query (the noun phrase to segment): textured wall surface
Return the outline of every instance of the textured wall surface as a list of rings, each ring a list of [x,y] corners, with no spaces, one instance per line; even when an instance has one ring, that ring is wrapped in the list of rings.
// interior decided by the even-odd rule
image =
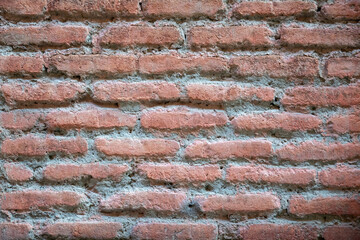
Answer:
[[[271,1],[209,0],[0,0],[0,239],[172,239],[283,239],[354,240],[360,238],[360,0],[303,1],[299,0]]]

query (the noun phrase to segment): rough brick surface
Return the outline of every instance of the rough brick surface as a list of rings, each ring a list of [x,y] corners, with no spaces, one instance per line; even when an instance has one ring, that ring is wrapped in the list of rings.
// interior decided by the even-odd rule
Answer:
[[[28,168],[27,167],[20,164],[17,164],[8,163],[4,164],[4,166],[5,172],[7,176],[7,178],[11,181],[26,181],[32,178],[33,176],[33,172]]]
[[[279,240],[360,239],[359,221],[360,209],[360,0],[5,0],[0,1],[0,239],[150,239]]]
[[[275,210],[280,207],[280,202],[279,198],[271,194],[266,193],[262,194],[240,194],[232,196],[224,195],[213,195],[206,197],[200,197],[196,198],[200,206],[201,211],[205,213],[229,214],[240,213],[255,213],[270,212]],[[247,204],[251,201],[251,205]]]
[[[28,190],[30,191],[2,193],[0,204],[3,210],[13,210],[24,211],[29,210],[35,208],[44,209],[48,209],[54,207],[61,206],[70,207],[74,207],[78,206],[83,198],[82,195],[74,192],[64,191],[60,192],[56,191],[38,191]],[[26,201],[23,200],[26,199]]]
[[[309,215],[314,214],[325,214],[341,216],[340,215],[360,216],[360,201],[358,198],[334,197],[319,197],[308,200],[301,196],[294,196],[290,199],[289,208],[290,213],[301,216]]]
[[[272,153],[272,147],[270,142],[265,140],[253,140],[249,141],[222,141],[216,142],[196,141],[190,145],[186,149],[186,153],[187,157],[195,159],[202,159],[206,158],[211,159],[219,159],[242,158],[264,158],[269,157]]]
[[[43,234],[55,238],[77,238],[82,239],[86,238],[97,239],[113,239],[117,237],[118,233],[122,228],[122,223],[110,222],[67,222],[65,223],[56,223],[48,226],[44,229]]]
[[[193,47],[213,47],[215,46],[223,48],[230,48],[253,47],[264,47],[268,46],[272,44],[270,37],[273,34],[270,29],[263,26],[242,26],[220,27],[215,26],[211,27],[195,27],[190,30],[189,35],[189,44]]]
[[[111,155],[128,157],[135,157],[168,156],[174,156],[179,148],[179,144],[175,141],[171,140],[155,139],[110,139],[98,138],[95,142],[97,149],[107,155]]]
[[[296,168],[272,168],[249,166],[232,166],[227,169],[227,175],[226,177],[229,182],[246,182],[246,181],[258,183],[271,183],[288,184],[303,185],[307,185],[314,182],[316,174],[315,170]]]
[[[133,228],[132,235],[135,239],[188,239],[211,240],[216,239],[217,235],[216,226],[209,224],[182,224],[160,223],[140,223]]]
[[[66,26],[48,25],[43,27],[32,26],[28,27],[6,27],[0,28],[0,44],[4,45],[13,46],[29,45],[46,46],[65,46],[78,45],[85,42],[89,31],[86,27],[80,26],[72,26],[70,25]]]
[[[311,2],[301,1],[287,1],[277,2],[255,1],[245,1],[235,5],[232,14],[238,18],[247,17],[271,17],[294,16],[299,16],[304,15],[304,16],[313,14],[316,10],[316,4]]]

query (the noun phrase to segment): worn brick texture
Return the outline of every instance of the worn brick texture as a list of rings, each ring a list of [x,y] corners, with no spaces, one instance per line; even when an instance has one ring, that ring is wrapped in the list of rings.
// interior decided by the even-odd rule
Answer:
[[[360,240],[360,0],[0,0],[0,240],[82,239],[225,240],[235,239],[244,240]]]

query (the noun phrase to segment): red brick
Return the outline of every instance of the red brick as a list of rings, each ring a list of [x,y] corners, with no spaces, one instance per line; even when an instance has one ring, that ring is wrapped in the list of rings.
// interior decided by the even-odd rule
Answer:
[[[242,237],[242,239],[247,240],[260,240],[264,239],[271,240],[276,240],[280,239],[285,240],[291,240],[295,239],[300,240],[310,240],[310,239],[314,240],[318,239],[317,233],[315,228],[311,227],[308,225],[294,225],[288,224],[284,225],[268,224],[255,224],[240,229],[240,233]]]
[[[7,176],[7,178],[11,181],[26,181],[32,178],[33,177],[33,173],[32,170],[31,170],[25,166],[20,164],[7,163],[5,164],[4,165],[5,172]]]
[[[134,192],[124,192],[113,196],[106,200],[101,201],[100,206],[100,210],[104,212],[110,212],[133,211],[143,211],[170,212],[179,212],[186,198],[186,194],[183,192],[175,192],[165,191],[161,192],[157,191],[136,191]]]
[[[142,0],[142,8],[145,16],[153,18],[188,18],[195,17],[193,18],[201,17],[205,17],[214,18],[225,10],[225,6],[221,0],[171,0],[167,1],[161,0]]]
[[[60,0],[62,1],[54,0],[48,0],[48,9],[49,13],[58,18],[63,19],[74,19],[85,18],[101,20],[107,19],[115,17],[135,17],[140,14],[139,4],[139,0],[118,0],[114,1],[104,0]]]
[[[112,156],[135,157],[144,157],[167,156],[174,156],[178,151],[180,146],[178,142],[172,140],[158,139],[114,139],[96,138],[95,143],[97,150],[102,152],[106,155]]]
[[[335,197],[318,197],[310,200],[306,200],[303,196],[293,196],[290,200],[289,207],[290,214],[294,214],[299,216],[303,216],[315,214],[323,214],[341,216],[360,216],[360,200],[357,198]]]
[[[272,146],[270,142],[265,140],[243,140],[227,141],[209,142],[201,140],[197,140],[187,147],[185,151],[187,157],[194,159],[212,159],[216,160],[236,158],[251,158],[249,159],[258,158],[266,158],[271,156],[272,152]]]
[[[254,1],[255,2],[245,1],[247,2],[242,2],[234,6],[234,8],[232,12],[234,16],[239,18],[244,17],[272,17],[293,16],[303,16],[310,15],[314,14],[317,8],[315,3],[303,1],[290,1],[276,2]]]
[[[323,142],[313,141],[307,141],[297,145],[289,144],[282,148],[277,150],[276,154],[280,159],[300,162],[307,161],[319,160],[326,161],[341,161],[353,159],[360,156],[360,144],[352,143],[340,144],[342,143],[333,143],[327,144]]]
[[[24,223],[17,223],[4,222],[0,223],[0,239],[7,240],[25,240],[30,239],[30,231],[32,230],[32,226],[30,224]]]
[[[107,29],[102,33],[100,35],[100,44],[103,46],[108,46],[113,47],[118,46],[122,47],[131,46],[131,47],[138,46],[155,46],[170,47],[174,44],[180,44],[183,40],[178,29],[172,26],[156,27],[136,25],[130,26],[114,26]]]
[[[360,2],[356,0],[336,0],[335,2],[331,4],[327,4],[323,5],[321,9],[321,13],[327,18],[329,19],[342,20],[360,20]]]
[[[7,139],[2,143],[1,150],[3,154],[13,155],[36,156],[44,156],[49,153],[57,152],[69,155],[70,154],[83,154],[87,152],[87,143],[84,139],[79,137],[75,138],[63,138],[57,137],[57,138],[49,136],[43,137],[37,137],[32,135],[28,135],[23,137],[12,140],[13,139]]]
[[[40,74],[43,70],[44,61],[43,61],[42,57],[37,56],[33,57],[23,56],[0,56],[0,74],[11,74],[32,75],[36,75]]]
[[[174,130],[191,130],[208,128],[212,128],[218,126],[224,126],[228,120],[227,115],[221,112],[207,111],[193,111],[188,108],[176,108],[174,109],[159,109],[145,112],[141,118],[141,123],[142,127],[147,129]]]
[[[282,104],[286,106],[292,105],[293,106],[314,106],[325,107],[336,106],[347,107],[360,104],[360,85],[351,85],[335,87],[297,87],[287,90],[282,100]]]
[[[211,182],[221,178],[222,174],[220,168],[217,166],[211,165],[193,166],[169,164],[159,164],[155,165],[151,164],[141,164],[138,168],[141,173],[147,176],[151,181],[158,182],[169,182],[179,184]]]
[[[1,124],[1,126],[8,129],[17,130],[29,130],[35,126],[41,115],[40,113],[36,112],[31,112],[20,110],[18,111],[4,112],[0,114]]]
[[[106,102],[136,101],[165,101],[176,100],[180,98],[180,92],[175,84],[163,81],[153,82],[117,82],[109,81],[107,82],[102,82],[94,85],[94,89],[93,92],[95,101]]]
[[[247,115],[241,115],[232,120],[232,123],[237,130],[258,131],[276,130],[293,131],[305,131],[309,130],[318,129],[322,123],[321,119],[315,116],[309,114],[287,113],[270,113],[255,114]]]
[[[291,184],[298,185],[308,185],[314,182],[316,175],[316,171],[314,170],[302,168],[272,168],[256,166],[230,166],[227,170],[227,181],[236,183],[237,182],[244,182],[267,183]]]
[[[115,222],[59,222],[48,226],[43,230],[43,234],[50,236],[54,238],[79,239],[113,239],[117,238],[119,232],[122,228],[122,224]]]
[[[319,179],[322,185],[329,187],[336,188],[353,188],[360,187],[360,169],[358,168],[349,167],[345,166],[337,166],[337,168],[330,168],[326,170],[321,171],[319,174]]]
[[[326,228],[323,234],[324,239],[327,240],[355,240],[360,239],[360,229],[346,226],[332,226]]]
[[[38,18],[44,15],[44,10],[46,7],[46,0],[15,0],[11,1],[3,0],[5,1],[0,1],[0,11],[2,11],[2,14],[10,18],[15,18],[15,19],[23,17],[26,18]]]
[[[47,59],[47,65],[50,69],[50,72],[61,72],[69,76],[75,76],[94,75],[98,77],[103,77],[116,76],[122,74],[130,74],[136,72],[136,60],[135,56],[123,55],[67,55],[69,56],[62,55],[56,55]]]
[[[128,169],[127,165],[109,164],[103,164],[94,163],[90,164],[82,164],[78,165],[72,164],[64,164],[50,165],[46,167],[43,173],[46,180],[56,181],[75,180],[81,178],[79,177],[84,177],[89,176],[93,179],[100,180],[110,178],[114,181],[120,181],[123,175]]]
[[[185,56],[162,54],[164,55],[151,55],[140,57],[139,62],[139,69],[140,73],[147,74],[160,74],[183,73],[193,73],[197,72],[204,73],[224,73],[229,70],[228,63],[226,59],[221,57],[199,56]]]
[[[328,128],[333,132],[342,133],[359,133],[360,131],[360,112],[358,111],[345,115],[346,114],[332,116],[328,121],[327,124],[328,124]]]
[[[275,90],[269,87],[242,87],[234,85],[230,85],[226,86],[209,84],[191,84],[187,86],[187,94],[190,99],[191,100],[208,102],[212,103],[227,102],[239,100],[250,101],[262,101],[269,102],[273,100],[275,96]]]
[[[343,58],[331,58],[327,60],[326,64],[326,68],[327,76],[343,78],[346,77],[351,77],[349,78],[356,77],[360,77],[360,58],[341,57]]]
[[[229,195],[211,195],[206,197],[204,196],[197,197],[196,200],[198,203],[202,212],[206,213],[227,214],[236,214],[257,213],[270,212],[280,208],[280,201],[278,197],[269,193],[264,193],[260,194],[240,194],[231,196]]]
[[[215,46],[223,48],[232,48],[255,47],[266,47],[272,45],[272,42],[270,38],[273,34],[271,30],[264,26],[238,26],[220,27],[216,26],[200,27],[194,27],[190,30],[189,35],[189,44],[193,47],[213,47]]]
[[[52,104],[63,104],[81,97],[79,96],[85,92],[85,84],[76,82],[64,82],[52,83],[40,82],[35,84],[25,83],[14,83],[4,84],[1,86],[1,90],[4,96],[7,103],[12,105],[17,104],[41,103]]]
[[[65,26],[47,25],[45,26],[36,26],[14,27],[6,27],[0,28],[0,44],[11,46],[28,45],[51,46],[65,46],[78,45],[85,42],[88,35],[89,31],[87,27],[79,26],[73,26],[71,25]]]
[[[133,128],[136,123],[136,116],[123,113],[118,110],[104,110],[99,108],[97,109],[92,109],[76,111],[54,111],[48,114],[46,118],[47,124],[50,128],[63,128],[67,129],[78,128],[88,128],[92,129],[105,128],[124,127],[128,127]]]
[[[353,48],[360,47],[360,27],[334,28],[328,28],[318,27],[308,28],[299,26],[297,27],[282,27],[280,31],[280,40],[282,44],[287,45],[294,46],[311,47],[334,48]]]
[[[317,59],[311,57],[301,56],[291,57],[287,57],[275,55],[268,55],[266,56],[246,56],[236,57],[232,59],[230,65],[235,68],[236,74],[243,76],[267,76],[279,78],[296,77],[314,77],[318,75],[318,66],[319,64]]]
[[[208,240],[213,240],[217,239],[217,227],[212,224],[207,224],[183,223],[185,224],[177,223],[140,223],[135,226],[132,231],[132,237],[135,239],[174,239],[183,240],[187,239]]]
[[[71,207],[75,207],[79,205],[81,201],[84,196],[74,192],[64,191],[44,191],[29,190],[25,191],[22,191],[3,193],[1,197],[1,210],[14,210],[23,211],[35,209],[40,209],[47,210],[53,207],[62,206]]]

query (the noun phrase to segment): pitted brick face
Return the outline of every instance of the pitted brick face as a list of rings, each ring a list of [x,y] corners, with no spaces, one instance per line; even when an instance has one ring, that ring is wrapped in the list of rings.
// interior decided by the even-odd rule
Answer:
[[[116,0],[0,0],[0,240],[59,239],[82,239],[225,240],[296,239],[305,240],[360,239],[359,217],[360,213],[360,0]]]

